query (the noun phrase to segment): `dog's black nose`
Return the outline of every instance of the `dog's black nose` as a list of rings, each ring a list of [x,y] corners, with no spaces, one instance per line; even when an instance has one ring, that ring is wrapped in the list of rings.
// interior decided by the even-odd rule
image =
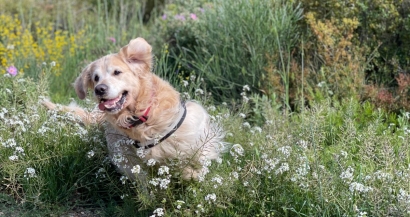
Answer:
[[[100,84],[96,86],[95,89],[95,94],[98,96],[104,96],[102,95],[106,94],[107,90],[108,90],[108,86],[104,84]]]

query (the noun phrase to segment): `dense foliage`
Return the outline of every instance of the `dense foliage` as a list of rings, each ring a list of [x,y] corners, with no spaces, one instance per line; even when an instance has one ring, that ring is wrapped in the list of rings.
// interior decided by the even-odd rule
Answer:
[[[0,43],[0,215],[42,216],[47,215],[70,215],[75,212],[99,216],[404,216],[410,214],[410,159],[409,90],[410,84],[409,59],[410,4],[403,0],[316,1],[306,0],[283,1],[279,0],[175,0],[146,2],[129,0],[117,1],[98,0],[78,1],[0,1]],[[64,104],[74,100],[75,94],[70,84],[86,64],[103,55],[117,51],[131,39],[139,36],[145,37],[154,49],[156,63],[154,72],[172,83],[185,99],[199,100],[210,113],[213,120],[224,127],[229,148],[219,160],[205,164],[210,172],[198,182],[181,181],[173,165],[135,165],[134,172],[139,173],[141,168],[147,168],[147,183],[137,183],[116,172],[107,158],[104,136],[98,126],[84,127],[72,115],[45,110],[38,102],[45,97]],[[93,101],[75,102],[92,108]]]

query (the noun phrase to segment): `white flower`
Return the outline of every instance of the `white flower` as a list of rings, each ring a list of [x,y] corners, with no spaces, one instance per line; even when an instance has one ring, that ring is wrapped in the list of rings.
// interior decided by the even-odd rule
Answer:
[[[17,145],[14,139],[15,138],[10,138],[12,139],[8,139],[6,142],[2,143],[2,146],[7,148],[8,147],[15,147]]]
[[[189,83],[188,81],[184,80],[182,82],[184,87],[187,87]]]
[[[164,211],[163,208],[158,208],[152,212],[157,216],[163,216],[164,215]]]
[[[243,125],[244,128],[250,128],[251,127],[249,123],[248,122],[244,122]]]
[[[125,184],[126,182],[127,179],[128,181],[128,177],[126,176],[121,176],[120,181],[121,179],[122,184]]]
[[[198,204],[197,207],[199,210],[196,210],[195,213],[198,214],[200,213],[198,212],[204,212],[205,211],[202,205],[200,204]]]
[[[95,154],[93,150],[92,150],[87,153],[88,157],[88,158],[92,158],[94,155]]]
[[[290,156],[292,149],[290,146],[285,146],[278,148],[278,151],[282,153],[285,157],[286,158],[288,158]]]
[[[246,115],[242,113],[241,113],[238,115],[242,118],[246,118]]]
[[[192,98],[191,97],[188,92],[183,92],[182,95],[183,93],[183,98],[188,99]]]
[[[146,150],[142,147],[138,149],[137,150],[137,156],[141,158],[145,158],[146,152]]]
[[[168,185],[169,185],[170,181],[169,179],[161,179],[160,182],[160,188],[163,189],[167,189]]]
[[[342,157],[346,159],[348,155],[346,151],[342,150],[341,149],[341,153],[340,153]]]
[[[363,184],[355,182],[352,182],[349,187],[349,189],[352,193],[356,191],[360,193],[366,193],[373,190],[371,187],[365,186]]]
[[[29,178],[36,177],[36,172],[34,168],[28,167],[30,168],[27,168],[24,174],[24,177]]]
[[[216,196],[213,192],[212,194],[209,194],[205,196],[205,200],[208,201],[209,201],[209,203],[217,201],[216,200]]]
[[[168,176],[169,172],[169,168],[166,166],[161,166],[158,171],[158,175],[162,175],[167,174]]]
[[[308,142],[304,140],[300,140],[296,143],[304,149],[307,149],[308,145]]]
[[[238,179],[239,176],[237,172],[235,172],[235,171],[230,174],[236,179]]]
[[[151,180],[150,179],[149,183],[154,186],[158,186],[159,182],[159,179],[157,178],[155,178]]]
[[[54,61],[53,60],[50,64],[51,67],[55,67],[56,66],[56,62]]]
[[[244,85],[243,87],[243,91],[246,92],[246,91],[250,91],[250,89],[249,85]]]
[[[185,205],[185,202],[181,200],[178,200],[176,201],[177,205],[177,209],[181,209],[181,207],[184,203]]]
[[[13,156],[9,156],[9,160],[14,161],[18,160],[18,156],[16,155],[11,155]]]
[[[360,212],[358,216],[359,217],[366,217],[367,216],[367,212]]]
[[[275,172],[276,175],[281,174],[287,171],[289,171],[289,167],[288,163],[282,163],[281,165]]]
[[[131,170],[132,173],[135,174],[139,174],[141,169],[139,165],[134,165],[132,169]]]
[[[204,91],[201,89],[196,89],[195,91],[195,95],[199,95],[197,94],[202,95],[204,94]]]
[[[223,179],[221,176],[217,175],[211,179],[212,182],[216,182],[216,185],[215,183],[214,188],[216,188],[219,186],[217,185],[222,185]]]
[[[244,150],[240,144],[234,144],[231,149],[230,152],[231,155],[235,157],[239,155],[239,156],[243,156],[244,154]]]
[[[273,159],[269,159],[265,158],[265,167],[264,165],[263,170],[267,171],[269,174],[274,168],[275,170],[276,165],[280,162],[279,160],[275,158]]]
[[[342,172],[342,173],[339,177],[345,182],[349,183],[353,180],[353,176],[354,170],[353,168],[349,166],[346,170],[347,171]]]
[[[158,178],[154,178],[148,182],[150,183],[150,184],[154,186],[158,186],[158,184],[161,189],[167,189],[168,185],[170,182],[169,178],[171,177],[169,176],[165,179]]]
[[[380,171],[376,171],[374,174],[374,177],[379,180],[385,181],[389,181],[393,179],[392,175],[379,170]]]
[[[223,159],[220,157],[219,156],[216,160],[217,163],[220,164],[222,163]]]
[[[262,133],[262,128],[258,127],[259,126],[255,126],[253,129],[253,131],[258,133]]]
[[[215,111],[216,109],[216,107],[212,105],[213,106],[209,106],[208,109],[208,111]]]
[[[321,82],[317,84],[318,87],[322,87],[327,83],[324,81]]]
[[[105,171],[105,169],[103,168],[99,168],[99,169],[95,174],[97,179],[98,178],[100,177],[105,178],[106,177],[104,173]]]
[[[156,160],[151,158],[151,159],[148,160],[147,165],[150,166],[154,166],[156,164]]]
[[[410,194],[407,193],[404,189],[400,188],[399,190],[399,194],[397,196],[398,201],[402,203],[405,203],[410,204]]]
[[[23,148],[19,146],[20,147],[16,147],[15,149],[15,153],[20,153],[18,154],[26,155],[24,153],[24,149]]]
[[[244,95],[242,98],[243,98],[243,101],[244,103],[248,103],[249,102],[249,98],[248,97]]]

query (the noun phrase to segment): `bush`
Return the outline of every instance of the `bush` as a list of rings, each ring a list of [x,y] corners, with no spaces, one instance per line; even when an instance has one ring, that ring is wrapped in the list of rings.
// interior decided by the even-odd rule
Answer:
[[[394,85],[394,77],[400,72],[407,72],[409,66],[408,62],[409,50],[410,45],[407,41],[410,29],[410,24],[408,15],[410,8],[410,3],[403,1],[389,1],[373,0],[351,1],[342,2],[334,0],[319,2],[307,0],[301,0],[306,12],[315,14],[318,21],[325,23],[326,21],[333,20],[333,25],[337,28],[343,28],[345,20],[356,20],[358,24],[352,36],[353,47],[360,47],[366,50],[362,53],[368,62],[367,68],[368,78],[379,85],[384,84],[389,86]]]

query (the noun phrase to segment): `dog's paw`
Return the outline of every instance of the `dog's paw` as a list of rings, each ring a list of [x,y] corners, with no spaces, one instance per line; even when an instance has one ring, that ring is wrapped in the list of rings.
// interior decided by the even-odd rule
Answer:
[[[46,107],[47,109],[51,110],[55,110],[57,106],[57,105],[53,103],[47,98],[41,98],[39,101],[39,103]]]

